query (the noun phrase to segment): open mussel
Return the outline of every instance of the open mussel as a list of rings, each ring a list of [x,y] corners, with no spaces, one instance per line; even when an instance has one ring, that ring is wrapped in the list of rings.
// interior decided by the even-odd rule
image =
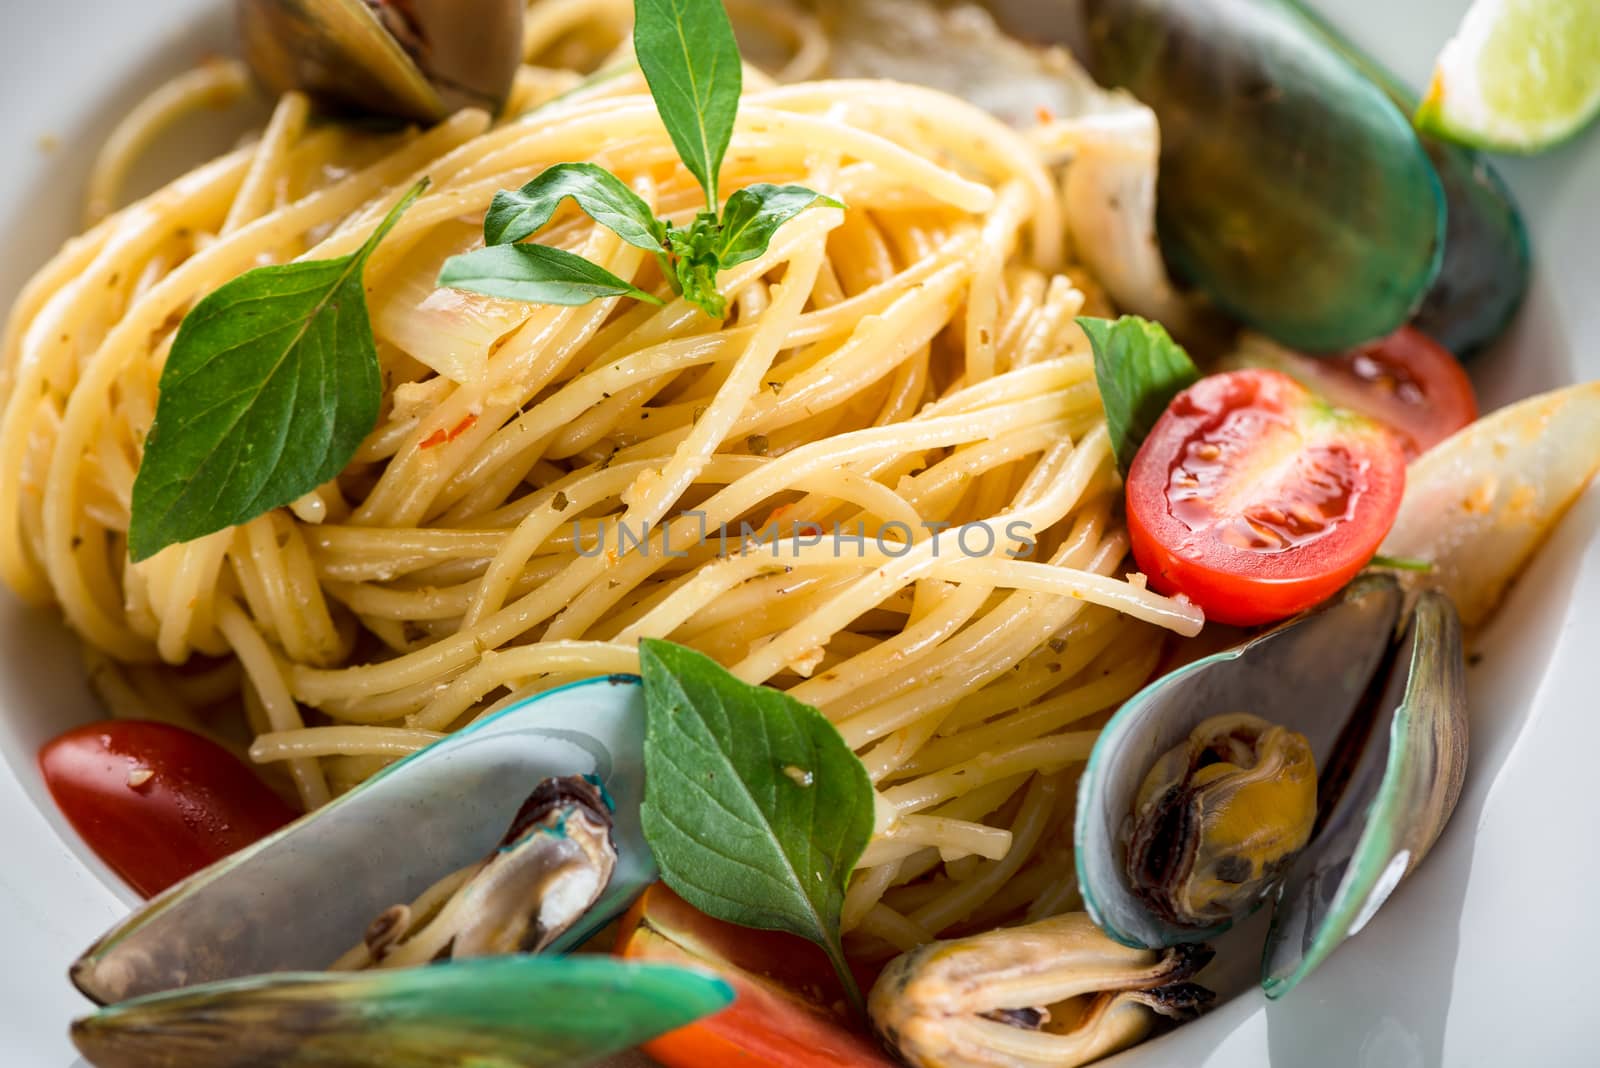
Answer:
[[[111,1006],[74,1024],[74,1042],[101,1068],[249,1064],[456,1065],[464,1063],[582,1064],[720,1009],[732,996],[725,983],[696,971],[608,960],[532,957],[573,948],[624,911],[657,874],[638,819],[643,785],[644,706],[639,681],[630,675],[598,678],[541,694],[476,723],[392,766],[340,798],[166,891],[113,929],[72,965],[72,979],[89,998]]]
[[[1228,652],[1197,661],[1162,678],[1128,701],[1100,735],[1080,785],[1076,861],[1086,907],[1110,937],[1130,946],[1165,947],[1214,937],[1271,896],[1277,900],[1263,966],[1263,984],[1272,997],[1286,993],[1363,923],[1431,847],[1456,805],[1466,764],[1465,668],[1460,622],[1448,597],[1426,590],[1406,612],[1406,596],[1392,576],[1369,573],[1329,604]]]
[[[914,1068],[1073,1068],[1135,1044],[1165,1021],[1180,1022],[1194,1017],[1214,999],[1212,993],[1188,980],[1212,958],[1209,948],[1189,944],[1159,951],[1130,948],[1106,938],[1086,914],[1073,912],[1021,927],[998,929],[971,937],[927,944],[896,958],[885,969],[869,995],[869,1014],[884,1042]]]
[[[245,59],[267,89],[274,92],[300,90],[333,108],[432,123],[465,106],[497,111],[506,97],[522,57],[525,0],[235,0]]]
[[[655,878],[656,869],[638,820],[643,786],[643,701],[637,680],[630,676],[601,677],[540,695],[464,729],[393,765],[341,797],[159,895],[104,936],[73,965],[71,976],[82,992],[101,1004],[203,982],[325,967],[394,904],[416,901],[444,876],[477,865],[500,848],[503,836],[535,786],[551,778],[592,774],[614,802],[610,831],[616,848],[615,868],[596,904],[549,947],[559,951],[576,945],[617,915]]]

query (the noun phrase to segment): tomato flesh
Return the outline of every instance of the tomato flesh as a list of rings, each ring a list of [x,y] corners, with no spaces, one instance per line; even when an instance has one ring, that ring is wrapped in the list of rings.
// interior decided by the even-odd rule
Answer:
[[[297,814],[234,756],[210,740],[175,726],[155,722],[114,720],[91,724],[64,733],[42,747],[38,759],[44,781],[59,809],[91,849],[138,892],[148,898],[290,822]]]
[[[849,1029],[842,1015],[843,991],[821,952],[814,945],[789,935],[738,928],[699,913],[662,884],[653,885],[627,915],[615,949],[622,957],[709,968],[729,982],[737,994],[734,1003],[719,1013],[644,1044],[643,1051],[667,1068],[896,1068],[867,1035]]]
[[[1327,407],[1287,375],[1272,370],[1248,369],[1207,377],[1175,398],[1143,444],[1128,474],[1126,493],[1130,540],[1136,560],[1158,592],[1187,595],[1214,622],[1251,626],[1281,619],[1327,599],[1367,564],[1395,519],[1404,487],[1405,456],[1400,442],[1384,429],[1359,416]]]
[[[1407,326],[1388,337],[1349,352],[1327,358],[1312,358],[1274,349],[1254,353],[1246,359],[1286,372],[1334,405],[1356,411],[1392,429],[1400,438],[1409,459],[1413,459],[1476,420],[1479,408],[1470,379],[1452,354],[1420,331]]]

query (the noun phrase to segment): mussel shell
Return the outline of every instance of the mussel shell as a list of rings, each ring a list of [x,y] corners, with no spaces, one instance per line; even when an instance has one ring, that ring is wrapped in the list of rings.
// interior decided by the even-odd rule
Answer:
[[[1347,783],[1312,844],[1290,868],[1281,884],[1263,959],[1262,985],[1270,998],[1286,995],[1345,939],[1358,932],[1438,839],[1459,798],[1467,764],[1468,735],[1465,670],[1460,620],[1449,598],[1430,590],[1419,597],[1381,697],[1373,707],[1376,721],[1369,737],[1355,737]]]
[[[1478,354],[1500,337],[1513,321],[1525,298],[1531,270],[1531,252],[1526,228],[1503,180],[1480,154],[1425,137],[1423,143],[1439,174],[1449,207],[1444,257],[1439,276],[1413,318],[1412,324],[1464,360]]]
[[[72,966],[71,977],[85,995],[101,1004],[210,981],[326,968],[342,949],[358,941],[371,921],[396,903],[412,901],[442,876],[479,861],[495,847],[534,786],[556,775],[597,775],[615,802],[613,833],[618,856],[610,882],[595,906],[548,948],[556,952],[576,946],[621,912],[657,875],[638,819],[643,790],[644,706],[638,678],[622,675],[595,678],[539,694],[451,735],[389,768],[333,802],[180,883],[146,904],[104,936]]]
[[[1443,260],[1439,275],[1415,314],[1412,324],[1463,359],[1477,354],[1502,334],[1524,301],[1531,271],[1531,252],[1527,230],[1511,193],[1485,156],[1470,149],[1419,133],[1420,139],[1440,178],[1447,203],[1447,223]],[[1407,115],[1416,111],[1417,95],[1389,71],[1359,49],[1316,12],[1297,0],[1289,0],[1328,42],[1387,93]]]
[[[1401,612],[1403,594],[1394,579],[1384,574],[1361,576],[1334,601],[1240,647],[1195,662],[1156,681],[1125,703],[1099,736],[1080,782],[1076,822],[1076,866],[1086,909],[1108,935],[1129,946],[1162,947],[1203,940],[1228,929],[1226,920],[1205,928],[1179,927],[1152,913],[1128,880],[1125,833],[1138,789],[1155,761],[1186,739],[1196,726],[1211,716],[1245,710],[1306,735],[1318,768],[1326,767],[1341,734],[1385,659]],[[1306,852],[1317,849],[1315,837]]]
[[[505,98],[522,57],[524,4],[517,0],[307,0],[235,0],[246,60],[266,87],[275,93],[301,89],[332,108],[433,123],[462,107],[481,107],[496,112]],[[401,30],[398,37],[385,22]]]
[[[727,1006],[734,995],[725,982],[711,974],[674,967],[589,956],[557,959],[521,956],[493,958],[393,971],[251,977],[149,996],[104,1009],[73,1023],[72,1042],[98,1068],[360,1068],[459,1068],[466,1065],[517,1065],[526,1068],[575,1068],[614,1054]]]
[[[1157,219],[1164,249],[1176,270],[1234,316],[1293,348],[1335,352],[1390,333],[1410,319],[1439,272],[1445,227],[1445,199],[1438,177],[1405,115],[1370,81],[1322,38],[1287,0],[1083,0],[1077,52],[1100,82],[1127,89],[1155,110],[1163,131]]]

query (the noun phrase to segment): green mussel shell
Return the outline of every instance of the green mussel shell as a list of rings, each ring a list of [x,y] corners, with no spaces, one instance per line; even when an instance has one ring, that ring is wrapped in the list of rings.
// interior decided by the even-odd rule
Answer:
[[[1527,230],[1515,202],[1501,178],[1481,153],[1425,135],[1418,135],[1442,182],[1447,204],[1447,225],[1442,270],[1414,317],[1414,325],[1463,359],[1477,354],[1498,338],[1512,321],[1525,296],[1531,269],[1531,252]],[[1416,112],[1417,94],[1376,61],[1366,55],[1315,12],[1292,0],[1327,42],[1382,88],[1407,115]]]
[[[1176,271],[1230,314],[1291,347],[1314,352],[1340,351],[1391,332],[1411,319],[1439,273],[1445,234],[1445,201],[1440,179],[1404,113],[1288,0],[1084,0],[1079,52],[1097,81],[1129,90],[1156,111],[1163,133],[1157,220],[1165,253]]]
[[[509,956],[386,971],[279,974],[208,984],[144,997],[103,1009],[74,1023],[71,1039],[86,1059],[99,1068],[237,1068],[265,1065],[289,1068],[578,1068],[719,1010],[732,1002],[732,988],[710,973],[596,956],[561,958]]]

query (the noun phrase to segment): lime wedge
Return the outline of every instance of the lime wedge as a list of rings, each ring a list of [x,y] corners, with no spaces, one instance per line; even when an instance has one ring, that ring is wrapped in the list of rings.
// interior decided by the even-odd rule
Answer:
[[[1475,0],[1455,37],[1443,49],[1415,121],[1419,130],[1478,148],[1519,153],[1538,152],[1572,136],[1600,112],[1600,4],[1593,0]]]

